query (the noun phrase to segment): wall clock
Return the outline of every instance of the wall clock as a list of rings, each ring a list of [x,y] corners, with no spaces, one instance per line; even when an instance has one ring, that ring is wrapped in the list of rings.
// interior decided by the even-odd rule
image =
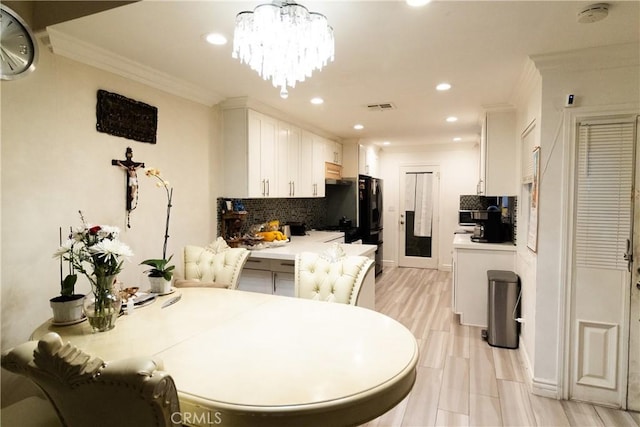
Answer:
[[[35,69],[38,55],[37,43],[31,31],[28,26],[19,15],[9,8],[0,4],[0,78],[3,80],[12,80],[26,75]]]

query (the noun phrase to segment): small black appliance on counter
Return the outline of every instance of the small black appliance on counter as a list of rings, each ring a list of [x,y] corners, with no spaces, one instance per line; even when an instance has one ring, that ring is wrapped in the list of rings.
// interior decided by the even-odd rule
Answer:
[[[474,225],[471,240],[476,242],[485,243],[496,243],[511,242],[515,244],[514,240],[516,223],[515,221],[517,205],[517,197],[511,196],[460,195],[460,201],[459,220],[458,222],[461,227]]]
[[[339,220],[338,225],[332,225],[322,226],[317,229],[320,231],[339,231],[344,233],[345,243],[351,243],[356,242],[361,239],[358,228],[352,225],[352,220],[344,216]]]
[[[305,236],[306,234],[306,224],[303,222],[288,222],[288,223],[284,225],[288,225],[290,229],[291,236]]]
[[[488,243],[500,243],[504,242],[504,228],[502,222],[502,214],[499,208],[495,206],[491,206],[485,211],[475,211],[472,215],[476,223],[471,240],[475,242]]]

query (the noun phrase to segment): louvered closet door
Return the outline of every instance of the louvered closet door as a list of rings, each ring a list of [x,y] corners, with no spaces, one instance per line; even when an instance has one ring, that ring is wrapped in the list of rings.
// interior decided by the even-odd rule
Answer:
[[[629,266],[625,258],[628,243],[632,238],[633,209],[632,194],[634,174],[634,148],[636,140],[636,121],[632,120],[615,122],[582,122],[578,130],[578,145],[575,190],[575,229],[574,233],[572,334],[573,340],[571,398],[620,406],[626,397],[626,345],[628,326],[626,319],[628,314],[630,277]]]

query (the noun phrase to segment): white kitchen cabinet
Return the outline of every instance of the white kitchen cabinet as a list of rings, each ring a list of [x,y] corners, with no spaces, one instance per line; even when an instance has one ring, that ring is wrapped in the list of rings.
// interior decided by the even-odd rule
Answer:
[[[274,196],[279,197],[294,197],[302,195],[303,191],[303,187],[300,176],[302,172],[308,174],[301,169],[301,130],[298,128],[286,122],[278,121],[278,140],[276,154],[276,158],[277,190]]]
[[[359,145],[358,165],[360,174],[372,176],[377,177],[379,173],[378,156],[378,150],[376,147],[372,146]]]
[[[255,259],[249,258],[240,276],[238,287],[239,290],[295,297],[294,266],[294,261],[284,260]]]
[[[234,108],[223,111],[224,143],[224,184],[223,195],[227,197],[250,197],[254,198],[269,197],[275,197],[277,189],[276,170],[276,163],[277,121],[270,117],[246,108]]]
[[[324,153],[325,145],[321,138],[316,136],[317,137],[312,138],[312,175],[313,179],[312,184],[312,197],[325,197],[325,170]]]
[[[249,257],[247,260],[239,278],[238,287],[239,290],[263,293],[272,293],[273,289],[273,281],[271,267],[271,260],[259,259]]]
[[[498,270],[515,271],[516,255],[516,248],[513,244],[507,243],[495,244],[470,242],[470,234],[466,235],[455,235],[453,246],[453,287],[452,300],[453,312],[460,314],[460,323],[464,325],[487,327],[488,299],[488,285],[487,270]]]
[[[517,195],[519,181],[517,174],[516,149],[517,145],[516,134],[516,117],[514,109],[505,111],[499,111],[487,112],[482,126],[480,152],[480,174],[477,193],[492,196]]]
[[[288,296],[292,297],[295,296],[295,287],[294,272],[295,262],[288,260],[271,260],[271,266],[273,277],[273,293],[277,295]]]
[[[277,295],[293,297],[295,296],[295,290],[294,273],[273,272],[274,288],[274,294]]]
[[[277,188],[276,167],[277,154],[276,143],[277,121],[265,115],[250,110],[248,111],[249,127],[249,136],[248,141],[249,151],[248,155],[253,161],[249,168],[249,183],[250,193],[255,196],[272,197],[278,195],[271,192]],[[259,158],[255,160],[253,152],[259,152]]]
[[[331,163],[342,165],[342,145],[341,143],[329,140],[325,140],[325,161]]]
[[[239,280],[238,289],[244,291],[263,293],[272,293],[273,288],[272,273],[271,271],[263,270],[255,270],[245,267],[242,272]]]
[[[244,107],[223,109],[224,177],[223,197],[254,198],[277,197],[281,198],[300,197],[325,197],[324,181],[324,170],[327,140],[284,121],[280,121],[266,115]]]
[[[296,197],[325,197],[324,176],[325,144],[324,139],[308,131],[302,130],[301,135],[299,169],[300,167],[299,180],[300,184],[296,190]]]

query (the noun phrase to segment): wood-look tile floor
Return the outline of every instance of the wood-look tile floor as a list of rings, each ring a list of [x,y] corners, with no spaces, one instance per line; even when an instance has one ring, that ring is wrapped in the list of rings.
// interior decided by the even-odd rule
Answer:
[[[417,380],[411,393],[393,409],[361,427],[479,426],[593,426],[640,427],[640,415],[633,413],[569,401],[560,401],[537,396],[529,393],[518,351],[492,347],[482,340],[480,328],[460,325],[451,308],[451,273],[447,272],[409,268],[386,268],[376,280],[376,309],[400,322],[413,332],[421,349],[417,372]]]

